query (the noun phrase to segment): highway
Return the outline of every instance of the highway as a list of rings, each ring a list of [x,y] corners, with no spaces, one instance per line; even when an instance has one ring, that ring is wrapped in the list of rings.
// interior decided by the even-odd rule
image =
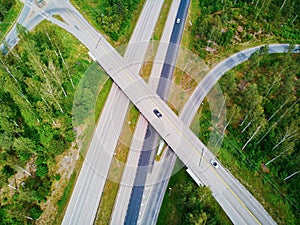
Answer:
[[[181,39],[187,14],[190,1],[188,0],[186,1],[184,0],[180,2],[180,4],[176,17],[176,22],[175,20],[174,25],[169,43],[170,43],[168,48],[167,53],[162,71],[159,82],[157,90],[158,95],[164,100],[167,101],[169,96],[170,86],[171,81],[172,83],[172,78],[174,71],[175,66]]]
[[[118,68],[117,65],[111,65],[110,63],[114,61],[110,60],[109,61],[111,62],[107,62],[108,64],[108,65],[104,65],[102,64],[103,67],[107,69],[106,70],[112,72],[112,73],[115,71],[112,71],[116,68]],[[128,88],[128,90],[139,90],[135,87],[130,87],[132,88]],[[103,60],[106,61],[104,60],[110,58],[106,56],[105,56]],[[118,59],[117,62],[122,62],[122,58],[120,59]],[[114,57],[118,57],[120,56],[116,53]],[[102,44],[105,41],[101,41]],[[106,48],[108,46],[102,46]],[[150,109],[151,114],[153,113]],[[179,139],[177,138],[177,140],[181,140]],[[123,77],[124,79],[124,76],[120,76]],[[114,75],[113,78],[115,78]],[[119,84],[118,84],[119,86],[121,85]],[[101,46],[103,45],[98,45]],[[108,50],[103,50],[106,51]],[[101,59],[100,61],[102,61]],[[107,68],[105,67],[107,66]],[[143,87],[142,89],[144,89]],[[149,105],[148,103],[147,105]],[[113,54],[113,51],[112,52]],[[133,83],[134,85],[134,82]]]
[[[92,224],[95,217],[96,212],[107,176],[112,159],[113,154],[122,128],[129,102],[127,98],[123,94],[116,85],[113,85],[103,111],[90,147],[74,190],[79,190],[73,192],[68,208],[62,224]],[[151,1],[147,1],[140,17],[125,54],[124,59],[130,64],[135,63],[130,68],[138,73],[143,61],[142,60],[147,49],[146,41],[150,38],[158,17],[160,11],[158,2]],[[87,27],[84,22],[74,24],[72,16],[69,12],[75,13],[75,9],[68,6],[67,14],[61,14],[66,21],[71,22],[84,32],[86,30],[92,29]],[[100,38],[93,38],[95,47]],[[89,179],[95,173],[99,173],[100,176]],[[146,25],[148,27],[147,32],[141,32]],[[103,148],[99,147],[99,143],[104,142]],[[160,4],[162,7],[162,0]],[[110,117],[114,118],[113,121]],[[112,111],[114,112],[112,116]]]
[[[248,193],[244,194],[244,190],[241,188],[239,189],[240,193],[233,192],[231,184],[226,183],[228,177],[221,177],[217,171],[207,162],[214,157],[198,138],[192,132],[157,95],[141,78],[134,74],[128,69],[123,67],[124,61],[112,48],[108,54],[103,56],[100,53],[97,59],[102,66],[112,78],[155,129],[166,142],[175,152],[188,168],[190,168],[199,179],[201,173],[203,168],[199,168],[198,164],[201,156],[201,149],[205,148],[207,153],[204,155],[202,160],[208,169],[208,171],[215,171],[211,175],[209,181],[203,183],[211,187],[213,193],[219,193],[222,198],[223,190],[228,190],[227,197],[224,201],[229,204],[233,203],[236,211],[229,216],[234,223],[244,223],[255,224],[266,223],[273,224],[275,223],[256,200]],[[153,112],[154,109],[158,109],[163,116],[159,119]],[[101,50],[108,52],[109,46],[103,45]],[[241,199],[245,199],[245,195],[249,201],[245,204]],[[218,201],[219,198],[216,194],[215,197]],[[230,212],[224,207],[225,212]],[[216,183],[220,184],[217,187]]]
[[[192,169],[194,173],[198,176],[201,171],[204,171],[212,177],[215,177],[215,183],[210,179],[208,179],[207,183],[212,182],[212,189],[216,199],[225,199],[223,205],[224,206],[229,202],[235,202],[234,207],[238,211],[243,211],[240,213],[232,213],[231,220],[237,223],[243,221],[252,224],[258,223],[257,219],[252,215],[258,215],[259,219],[263,224],[268,223],[272,224],[273,222],[267,215],[264,210],[260,208],[258,203],[250,197],[247,192],[243,191],[235,181],[226,183],[225,181],[227,176],[230,181],[230,176],[224,171],[221,168],[217,170],[211,167],[207,160],[214,157],[208,153],[203,161],[207,165],[198,167],[195,156],[199,156],[199,148],[204,147],[203,144],[194,138],[191,132],[163,102],[147,85],[146,83],[135,75],[129,70],[123,66],[125,63],[121,57],[113,50],[105,40],[102,40],[99,47],[102,51],[101,53],[97,52],[92,48],[90,48],[102,64],[105,69],[109,72],[118,85],[125,93],[136,105],[143,114],[153,126],[186,164]],[[156,108],[163,114],[162,118],[157,118],[154,114],[152,109]],[[219,186],[215,184],[219,184],[225,188],[219,195],[218,190],[214,190],[214,186]],[[240,191],[246,193],[246,195],[235,195]],[[227,65],[234,65],[235,62],[229,61]],[[246,198],[250,201],[246,203],[241,202]],[[227,212],[234,211],[234,210],[228,208]],[[102,54],[106,52],[111,52],[108,55]],[[80,36],[81,34],[75,32],[76,36]],[[265,215],[259,215],[261,211]],[[135,93],[133,88],[139,92]],[[182,151],[184,148],[187,153]],[[74,29],[68,28],[70,30],[74,31]],[[201,180],[205,180],[204,176]],[[236,188],[238,192],[234,192]],[[117,68],[122,68],[121,71]],[[251,209],[252,213],[248,211]]]
[[[143,195],[145,182],[149,168],[148,166],[153,164],[159,139],[160,138],[157,134],[152,126],[148,124],[147,131],[148,135],[144,140],[143,148],[140,155],[138,166],[133,186],[124,224],[136,224],[138,219],[140,209]],[[181,38],[190,1],[181,1],[177,13],[176,18],[173,23],[173,28],[170,40],[170,44],[168,48],[164,64],[162,69],[161,76],[158,86],[157,92],[159,96],[163,99],[168,99],[170,85],[172,80],[172,76],[174,71],[174,66],[176,63],[176,59],[178,52],[178,47],[180,43]],[[178,23],[176,20],[182,20]]]
[[[135,179],[136,169],[138,168],[138,164],[140,160],[140,156],[143,146],[145,150],[144,140],[153,137],[153,132],[150,131],[146,134],[148,124],[144,117],[140,116],[137,124],[131,144],[128,159],[124,170],[117,197],[115,201],[114,209],[111,218],[111,224],[124,224],[125,218],[127,211],[132,189],[135,180],[137,186],[144,185],[143,180]],[[162,67],[166,54],[168,44],[167,44],[170,38],[180,1],[177,0],[172,2],[161,40],[155,59],[155,63],[152,68],[151,75],[148,82],[150,86],[154,89],[156,89],[158,84],[157,82],[161,73]],[[139,209],[135,209],[132,217],[136,218]],[[154,148],[151,146],[145,148],[152,149]],[[139,207],[139,204],[136,204],[136,207]],[[146,156],[149,155],[151,154],[145,154]],[[148,134],[151,132],[151,136]],[[140,190],[141,193],[144,190]]]

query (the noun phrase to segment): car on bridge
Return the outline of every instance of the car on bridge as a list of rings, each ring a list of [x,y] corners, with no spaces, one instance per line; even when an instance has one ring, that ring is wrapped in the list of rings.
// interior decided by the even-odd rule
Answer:
[[[159,118],[163,117],[162,116],[162,114],[156,109],[153,110],[153,111],[155,115]]]

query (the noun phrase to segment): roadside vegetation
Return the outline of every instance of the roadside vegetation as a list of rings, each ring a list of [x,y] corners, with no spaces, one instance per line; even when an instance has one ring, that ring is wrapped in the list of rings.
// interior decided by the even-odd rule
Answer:
[[[299,127],[300,123],[299,104],[300,85],[299,81],[300,69],[299,62],[300,58],[299,54],[267,54],[267,47],[263,47],[260,51],[253,54],[248,61],[238,66],[224,75],[219,82],[226,100],[228,126],[224,133],[224,141],[218,156],[220,160],[263,205],[278,224],[297,224],[300,214],[299,174],[293,174],[300,170],[300,132]],[[202,115],[198,123],[201,128],[199,135],[200,139],[207,143],[211,130],[218,130],[215,124],[211,124],[209,108],[207,102],[202,109]]]
[[[198,187],[191,177],[186,172],[184,167],[171,177],[166,192],[160,212],[157,223],[159,225],[174,225],[211,224],[219,224],[225,225],[232,224],[222,209],[218,204],[213,197],[209,188],[205,187]],[[177,160],[175,167],[178,166],[182,167],[181,163]]]
[[[1,193],[0,224],[30,224],[39,218],[43,211],[44,204],[51,193],[53,183],[61,179],[61,175],[57,173],[57,156],[70,149],[75,140],[75,135],[72,125],[72,116],[71,112],[73,104],[74,91],[82,75],[90,64],[86,49],[70,35],[44,21],[34,32],[30,33],[22,27],[18,27],[21,39],[20,43],[6,56],[0,55],[0,81],[2,89],[0,91],[0,161],[0,187]],[[66,202],[63,196],[60,204]],[[19,171],[23,171],[25,175],[21,176]]]
[[[22,3],[18,0],[0,0],[0,41],[1,43],[4,37],[10,29],[14,23],[14,22],[17,18],[17,17],[20,12],[22,7]]]
[[[120,185],[122,177],[126,164],[134,132],[139,116],[139,112],[137,108],[131,104],[130,104],[122,130],[121,134],[119,138],[109,171],[108,175],[101,198],[101,200],[98,209],[97,216],[95,222],[96,225],[108,225],[110,221],[114,206],[116,200]]]
[[[73,0],[71,1],[88,20],[92,24],[99,30],[105,33],[116,46],[122,44],[126,44],[128,43],[143,5],[144,0],[131,0],[113,1],[105,0],[101,1],[93,0]]]
[[[227,111],[228,126],[224,133],[224,141],[217,157],[263,205],[278,224],[296,224],[299,217],[299,174],[294,174],[299,171],[299,121],[299,55],[291,54],[268,55],[265,47],[259,52],[253,54],[248,62],[244,63],[226,74],[219,83],[225,96]],[[183,44],[204,59],[206,63],[212,65],[240,50],[267,43],[300,43],[298,1],[228,1],[192,0],[188,19],[183,37]],[[212,131],[216,131],[221,128],[211,123],[211,115],[209,105],[206,98],[198,113],[201,117],[193,120],[192,129],[198,132],[200,139],[207,144]],[[171,200],[173,188],[169,197],[167,189],[159,218],[159,224],[168,224],[168,220],[173,220],[170,224],[180,224],[179,219],[188,214],[179,210],[176,205],[177,199]],[[185,172],[180,179],[186,186],[188,176]],[[170,179],[169,187],[173,186],[172,180],[177,174]],[[286,178],[294,173],[293,177]],[[194,224],[186,221],[185,224]],[[180,191],[185,190],[182,186]],[[173,195],[178,197],[179,193]],[[173,214],[172,210],[178,212]]]
[[[197,0],[200,10],[197,17],[193,19],[192,38],[190,45],[191,50],[206,60],[220,60],[221,56],[225,57],[241,48],[248,46],[277,42],[292,43],[300,43],[300,23],[299,6],[300,2],[298,0],[294,1],[290,1],[274,0],[276,1],[229,0],[225,1],[221,0]]]
[[[159,41],[161,38],[165,25],[167,19],[169,14],[169,12],[172,2],[171,0],[165,0],[162,7],[158,20],[153,33],[153,40],[155,41]]]

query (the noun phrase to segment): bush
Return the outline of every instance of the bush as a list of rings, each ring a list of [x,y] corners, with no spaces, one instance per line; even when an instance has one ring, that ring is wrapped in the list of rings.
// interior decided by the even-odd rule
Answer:
[[[42,211],[39,206],[35,205],[30,209],[30,217],[34,219],[35,220],[37,220],[40,216],[42,213]]]
[[[42,178],[46,177],[48,173],[48,168],[47,164],[44,163],[39,165],[38,166],[36,170],[36,176],[38,176]]]

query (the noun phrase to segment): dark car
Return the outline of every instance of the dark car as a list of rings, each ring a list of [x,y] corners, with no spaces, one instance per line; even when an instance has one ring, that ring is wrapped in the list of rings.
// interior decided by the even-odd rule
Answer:
[[[162,116],[162,114],[156,109],[153,110],[153,111],[155,115],[159,118],[163,117]]]

